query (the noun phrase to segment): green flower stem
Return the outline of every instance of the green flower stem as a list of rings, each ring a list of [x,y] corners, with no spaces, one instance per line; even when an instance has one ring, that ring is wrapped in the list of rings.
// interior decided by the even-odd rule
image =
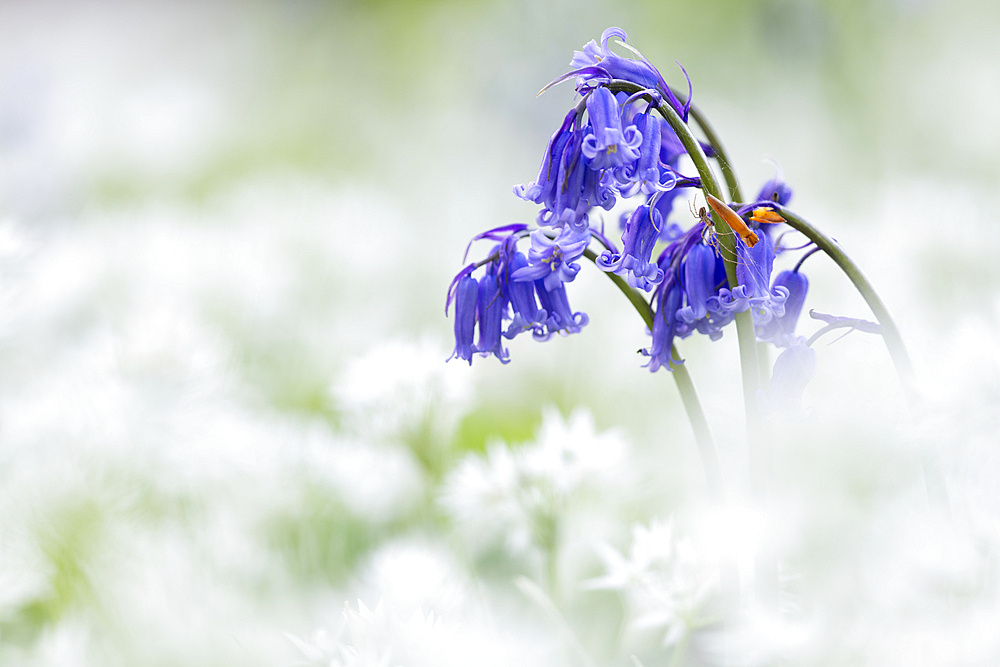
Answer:
[[[751,484],[757,496],[762,499],[766,494],[767,484],[767,461],[769,457],[764,449],[764,440],[762,436],[762,422],[756,408],[756,394],[760,386],[757,362],[756,337],[750,311],[735,314],[741,362],[745,411],[750,449]],[[686,124],[668,103],[660,103],[657,109],[675,132],[695,165],[701,179],[703,190],[720,199],[724,197],[699,143]],[[736,258],[735,235],[723,219],[713,211],[712,216],[723,257]],[[622,91],[633,94],[644,90],[639,86],[627,81],[613,80],[606,86],[612,91]],[[726,261],[726,272],[729,285],[733,288],[739,284],[736,272],[735,261]]]
[[[769,390],[769,381],[771,373],[770,356],[768,347],[766,343],[758,341],[757,346],[757,355],[759,371],[759,377],[762,389]]]
[[[725,502],[725,497],[720,464],[712,435],[703,409],[691,378],[685,365],[671,365],[672,375],[678,388],[684,408],[693,429],[703,466],[710,496],[715,504],[721,505]],[[648,303],[640,293],[629,285],[619,276],[612,273],[605,273],[630,301],[648,328],[652,331],[654,315]],[[597,254],[589,248],[583,254],[589,259],[596,262]],[[673,346],[672,357],[680,358],[678,351]]]
[[[829,256],[848,277],[865,300],[882,328],[882,335],[911,409],[919,411],[921,400],[916,384],[913,365],[900,333],[887,308],[869,281],[858,267],[833,239],[828,237],[801,217],[782,207],[780,213],[789,225],[807,237]],[[947,514],[949,505],[946,483],[943,474],[934,462],[928,459],[924,464],[925,483],[931,503]]]
[[[701,459],[711,500],[718,509],[725,507],[725,496],[720,463],[708,423],[693,383],[685,365],[676,365],[671,363],[670,368],[694,434]],[[726,607],[734,616],[740,608],[740,587],[738,567],[734,559],[726,553],[719,558],[720,586],[726,601]],[[619,276],[612,273],[605,273],[630,301],[651,332],[655,315],[645,298]],[[589,248],[584,251],[585,257],[596,263],[597,254]],[[671,358],[681,357],[674,345],[671,351]]]
[[[771,475],[771,452],[764,434],[763,421],[757,409],[756,398],[760,385],[756,336],[751,314],[749,310],[735,314],[741,368],[742,384],[748,443],[748,463],[751,491],[756,502],[762,502],[768,497]],[[704,191],[720,199],[725,198],[700,145],[688,126],[668,103],[660,103],[657,109],[675,132],[698,171]],[[777,563],[763,548],[755,556],[755,577],[758,600],[769,606],[775,605],[777,588]],[[711,211],[722,257],[733,259],[725,262],[728,283],[733,289],[739,284],[736,268],[735,234],[721,217]],[[632,94],[642,91],[641,87],[626,81],[614,80],[607,84],[611,91],[624,91]]]
[[[915,375],[912,363],[899,331],[887,308],[869,281],[858,267],[832,238],[828,237],[801,217],[782,207],[780,213],[790,227],[800,232],[827,254],[849,278],[869,306],[882,328],[882,335],[908,401],[913,407],[919,403],[919,395],[915,386]]]

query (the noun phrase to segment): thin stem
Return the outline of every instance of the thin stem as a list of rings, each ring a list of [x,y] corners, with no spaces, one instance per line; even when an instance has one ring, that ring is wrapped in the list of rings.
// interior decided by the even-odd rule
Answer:
[[[685,655],[691,632],[689,629],[685,629],[684,633],[678,642],[674,645],[668,667],[678,667],[682,664],[683,656]]]
[[[761,388],[767,391],[769,388],[769,382],[771,371],[769,350],[766,343],[759,341],[757,343],[757,355],[760,378]]]
[[[882,335],[910,405],[915,407],[919,401],[919,395],[915,386],[915,374],[912,363],[899,331],[887,308],[866,276],[834,240],[828,237],[801,217],[782,206],[780,213],[789,225],[807,237],[829,256],[836,263],[852,282],[871,309],[882,328]]]
[[[735,315],[740,353],[745,408],[748,434],[752,450],[763,446],[762,423],[756,409],[756,394],[759,387],[759,376],[757,362],[756,337],[750,311],[744,311]],[[675,132],[695,166],[701,179],[703,190],[720,199],[724,197],[701,147],[687,125],[669,104],[662,103],[656,108]],[[760,452],[761,456],[751,455],[751,484],[759,497],[766,495],[767,478],[765,461],[768,457],[765,452]],[[723,219],[712,210],[713,220],[723,256],[735,257],[735,235]],[[613,91],[624,91],[632,94],[644,90],[639,86],[627,81],[613,80],[606,86]],[[734,263],[727,261],[725,266],[729,287],[734,288],[739,284]]]
[[[771,474],[771,454],[763,430],[763,421],[757,409],[756,398],[760,385],[755,331],[751,313],[748,309],[735,315],[741,367],[742,385],[748,442],[748,464],[751,490],[756,502],[763,502],[768,497]],[[723,195],[700,144],[684,121],[668,103],[660,103],[657,109],[675,132],[699,173],[703,190],[722,200]],[[755,565],[758,599],[767,606],[774,607],[777,590],[777,565],[772,556],[761,550],[755,556]],[[725,221],[713,209],[712,214],[722,256],[736,257],[736,236]],[[613,80],[606,85],[613,91],[624,91],[631,94],[640,92],[643,88],[627,81]],[[734,289],[739,283],[734,262],[724,262],[729,287]]]
[[[725,502],[725,497],[720,464],[712,435],[703,409],[691,378],[685,365],[671,364],[672,375],[678,388],[684,408],[692,427],[701,458],[710,495],[714,503],[721,505]],[[616,274],[604,272],[629,300],[648,328],[652,331],[654,314],[645,298]],[[596,263],[597,254],[589,248],[583,253],[587,258]],[[672,358],[680,358],[678,351],[673,346],[671,354]]]
[[[869,306],[882,328],[882,336],[911,409],[916,410],[920,408],[921,399],[916,385],[913,365],[900,333],[887,308],[870,282],[860,269],[833,239],[828,237],[801,217],[781,206],[780,213],[789,225],[807,237],[828,255],[849,278]],[[942,472],[931,460],[925,459],[924,467],[925,481],[931,504],[948,514],[949,502],[945,480]]]
[[[670,363],[670,368],[695,437],[712,502],[720,511],[725,505],[725,495],[720,462],[706,417],[686,365]],[[730,555],[723,553],[719,558],[720,584],[726,603],[734,618],[740,607],[740,583],[738,566]],[[642,295],[619,276],[609,272],[604,272],[629,300],[650,331],[654,323],[654,314],[649,304]],[[583,255],[596,264],[597,254],[588,247]],[[670,358],[680,358],[676,346],[672,346]]]

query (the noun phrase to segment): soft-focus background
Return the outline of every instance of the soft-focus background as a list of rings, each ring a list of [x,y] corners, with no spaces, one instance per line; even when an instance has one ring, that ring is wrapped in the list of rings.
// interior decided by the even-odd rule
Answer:
[[[985,0],[752,1],[612,2],[285,2],[0,2],[0,663],[7,665],[596,665],[717,663],[722,643],[713,628],[714,553],[736,553],[747,579],[752,551],[763,544],[782,559],[780,614],[747,608],[740,664],[993,665],[1000,663],[1000,317],[997,206],[1000,201],[1000,9]],[[841,242],[880,289],[910,345],[927,403],[917,414],[907,412],[881,340],[858,332],[819,350],[818,371],[796,416],[772,424],[776,487],[767,507],[748,504],[735,333],[714,344],[696,337],[680,343],[716,434],[733,509],[710,512],[704,478],[671,376],[642,369],[643,326],[607,279],[586,267],[571,288],[572,303],[592,318],[583,334],[538,345],[522,337],[510,344],[512,363],[443,364],[453,345],[443,297],[470,236],[488,227],[533,220],[535,208],[511,195],[511,185],[534,179],[543,147],[573,98],[570,85],[534,97],[580,47],[614,24],[676,85],[675,58],[690,72],[696,98],[731,151],[745,188],[752,191],[780,167],[796,193],[791,205]],[[870,314],[829,260],[816,255],[805,264],[813,285],[806,308],[868,318]],[[929,510],[920,467],[929,458],[944,469],[951,497],[951,517]]]

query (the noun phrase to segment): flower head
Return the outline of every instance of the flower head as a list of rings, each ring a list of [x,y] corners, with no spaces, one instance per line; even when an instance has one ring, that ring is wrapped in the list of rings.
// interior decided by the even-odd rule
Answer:
[[[642,142],[642,135],[635,125],[630,125],[623,130],[620,108],[614,94],[602,86],[593,90],[587,98],[586,104],[589,118],[590,129],[582,144],[582,151],[589,161],[589,168],[596,170],[609,169],[632,163],[639,155],[639,147]]]
[[[478,285],[476,279],[466,275],[459,280],[455,293],[455,316],[454,331],[456,342],[455,350],[449,360],[456,357],[472,363],[473,343],[477,311],[478,295]]]
[[[502,347],[501,330],[501,322],[507,310],[507,301],[500,289],[496,275],[488,273],[479,283],[478,305],[479,337],[475,348],[477,352],[484,356],[493,354],[503,363],[509,363],[509,353]]]
[[[539,229],[531,233],[531,248],[528,254],[529,265],[518,269],[511,274],[514,281],[543,280],[547,290],[552,291],[564,282],[571,282],[579,271],[581,266],[574,262],[582,256],[590,240],[590,228],[579,229],[571,226],[562,228],[555,239],[549,237],[543,230]]]
[[[786,347],[794,343],[796,339],[794,333],[797,322],[802,309],[809,284],[807,277],[802,272],[785,270],[778,274],[773,283],[772,292],[781,287],[787,290],[788,295],[784,303],[784,313],[765,322],[758,328],[757,335],[760,340],[773,343],[780,347]]]
[[[603,32],[599,46],[593,39],[583,47],[583,51],[575,51],[570,63],[571,71],[552,82],[550,86],[572,77],[577,76],[577,89],[582,92],[613,79],[625,80],[654,91],[671,105],[686,123],[690,104],[690,79],[688,101],[682,104],[669,88],[658,70],[636,50],[626,44],[627,35],[622,29],[612,26]],[[608,45],[612,38],[618,38],[624,46],[634,54],[638,59],[625,58],[613,52]]]
[[[620,254],[606,251],[597,259],[597,266],[603,270],[625,276],[630,286],[648,291],[663,281],[664,271],[650,261],[653,248],[657,241],[662,225],[658,212],[644,204],[634,211],[627,222],[622,239],[623,250]]]

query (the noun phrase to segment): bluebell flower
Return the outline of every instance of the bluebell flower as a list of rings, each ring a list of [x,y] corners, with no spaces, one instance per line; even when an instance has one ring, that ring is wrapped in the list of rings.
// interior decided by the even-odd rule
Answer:
[[[569,304],[564,284],[559,282],[556,287],[549,289],[541,279],[534,282],[541,305],[549,315],[546,324],[548,334],[557,333],[564,335],[579,333],[582,328],[588,324],[590,318],[583,312],[573,312]]]
[[[657,241],[662,223],[658,218],[659,214],[647,205],[642,205],[635,210],[627,222],[622,239],[623,249],[621,253],[606,251],[601,254],[596,263],[600,269],[625,277],[630,286],[646,291],[663,281],[664,273],[655,263],[650,261],[652,251]]]
[[[672,92],[657,69],[637,51],[624,43],[628,35],[618,27],[610,27],[603,32],[599,46],[593,39],[583,47],[583,51],[575,51],[570,63],[571,71],[558,78],[547,86],[543,90],[571,77],[577,77],[577,89],[582,92],[613,79],[625,80],[655,91],[673,107],[686,123],[687,122],[691,95],[690,81],[688,77],[689,91],[688,100],[683,105]],[[637,60],[622,57],[612,51],[607,44],[613,38],[619,38],[623,45],[639,58]]]
[[[719,297],[720,290],[726,285],[725,263],[715,249],[702,243],[697,243],[687,253],[682,264],[683,289],[686,305],[677,311],[678,321],[677,335],[683,339],[695,331],[708,336],[713,341],[723,337],[722,329],[734,319],[733,313],[722,308]]]
[[[774,257],[774,250],[769,238],[765,236],[751,249],[741,242],[736,242],[737,266],[737,277],[740,284],[734,288],[720,290],[720,305],[724,310],[735,313],[751,309],[756,328],[763,327],[774,317],[784,315],[784,303],[788,296],[787,288],[780,286],[770,289],[770,278]]]
[[[554,202],[558,179],[559,169],[564,151],[572,133],[572,129],[577,119],[577,112],[575,108],[567,114],[562,125],[550,138],[545,150],[542,163],[535,182],[514,186],[513,191],[517,197],[539,204],[550,206]]]
[[[560,227],[567,224],[579,227],[587,227],[586,210],[592,205],[601,205],[609,209],[614,205],[615,201],[612,193],[592,185],[588,194],[593,203],[588,202],[588,197],[583,197],[587,173],[586,161],[581,151],[584,133],[578,126],[579,120],[578,112],[574,109],[568,114],[559,130],[550,138],[537,179],[533,183],[513,187],[514,194],[520,198],[542,205],[537,221],[539,225]]]
[[[605,87],[598,87],[590,93],[586,101],[590,131],[585,137],[582,146],[583,153],[589,161],[590,168],[596,170],[612,169],[619,166],[632,163],[639,155],[639,147],[643,138],[635,125],[630,125],[623,130],[619,104],[614,94]]]
[[[756,199],[757,202],[764,201],[773,202],[783,206],[789,202],[792,196],[793,192],[790,186],[781,179],[779,175],[764,184],[758,193]]]
[[[504,364],[509,363],[509,353],[502,347],[501,330],[502,321],[507,309],[507,302],[500,289],[496,275],[489,273],[479,281],[478,305],[479,337],[474,350],[485,357],[492,353]]]
[[[809,283],[807,277],[802,272],[785,270],[778,274],[774,281],[772,289],[782,287],[787,290],[788,294],[784,304],[784,311],[782,315],[775,316],[758,328],[757,336],[760,340],[772,343],[780,347],[786,347],[793,344],[796,340],[794,333],[799,316],[801,312],[808,289]]]
[[[632,163],[616,168],[613,175],[618,184],[620,193],[623,197],[628,198],[639,192],[648,195],[653,195],[670,190],[675,186],[677,179],[672,169],[661,167],[660,162],[663,143],[663,135],[660,128],[663,122],[660,118],[651,114],[640,114],[635,117],[634,126],[642,138],[638,151],[638,157]]]
[[[543,280],[545,286],[550,292],[556,289],[564,282],[571,282],[579,271],[581,266],[574,262],[582,256],[590,241],[590,228],[581,229],[567,225],[561,229],[555,239],[549,238],[541,228],[531,233],[531,248],[528,254],[529,265],[518,269],[510,275],[514,281],[535,280]]]
[[[676,314],[682,302],[682,291],[678,282],[670,275],[669,282],[665,281],[662,285],[663,289],[658,290],[655,301],[653,324],[651,332],[652,343],[650,348],[641,350],[642,354],[651,358],[645,366],[655,373],[659,368],[666,367],[670,371],[670,364],[680,365],[684,361],[673,358],[672,352],[673,340],[676,334],[677,324]]]
[[[770,382],[767,391],[758,391],[758,404],[764,412],[787,411],[795,411],[801,407],[801,400],[805,388],[814,375],[816,368],[816,352],[805,344],[805,340],[800,338],[781,353],[775,361]]]
[[[512,322],[504,333],[505,338],[511,339],[522,332],[531,330],[536,339],[547,339],[548,335],[545,330],[545,325],[548,318],[547,311],[539,308],[535,296],[535,285],[533,281],[519,281],[510,279],[511,275],[520,269],[528,266],[528,261],[523,253],[517,252],[504,272],[506,279],[502,279],[502,288],[506,293],[513,310]]]
[[[472,356],[475,349],[473,343],[477,313],[478,295],[479,291],[477,281],[469,275],[459,278],[455,292],[455,314],[454,331],[456,342],[455,348],[449,360],[456,357],[472,363]]]

